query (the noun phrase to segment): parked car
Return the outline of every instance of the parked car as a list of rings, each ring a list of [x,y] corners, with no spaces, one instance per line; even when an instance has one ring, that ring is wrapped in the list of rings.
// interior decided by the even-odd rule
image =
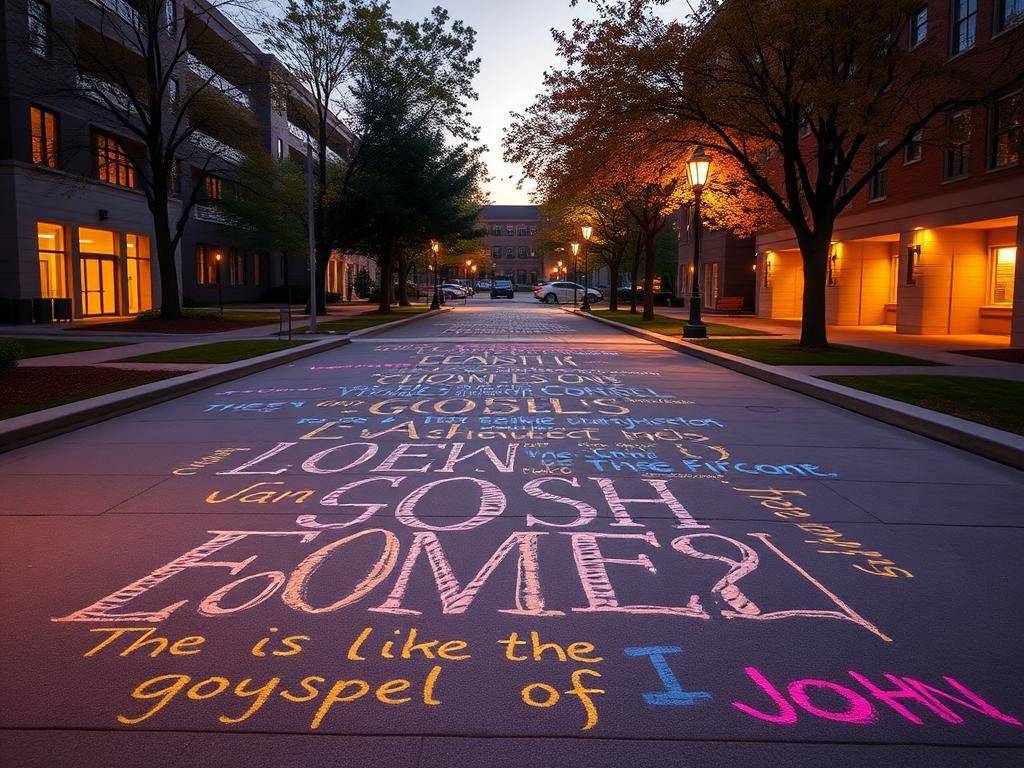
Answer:
[[[563,303],[571,303],[575,300],[582,303],[585,292],[589,294],[591,302],[603,300],[603,294],[599,291],[592,288],[587,291],[580,284],[562,281],[554,281],[539,286],[534,289],[534,297],[539,301],[550,304]]]
[[[492,287],[492,283],[490,279],[483,278],[477,281],[476,285],[476,289],[480,291],[489,291]]]
[[[510,299],[514,299],[514,289],[511,280],[503,280],[499,279],[494,281],[492,286],[490,296],[492,300],[497,298],[504,297]]]
[[[445,298],[467,298],[469,295],[468,291],[462,286],[456,283],[445,283],[440,286],[441,290],[445,292]]]

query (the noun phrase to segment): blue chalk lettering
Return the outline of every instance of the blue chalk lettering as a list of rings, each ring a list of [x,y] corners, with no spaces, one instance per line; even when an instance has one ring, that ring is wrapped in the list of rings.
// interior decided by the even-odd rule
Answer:
[[[708,701],[713,698],[709,692],[703,691],[684,691],[679,681],[668,664],[666,658],[668,654],[682,653],[683,649],[678,646],[656,646],[652,647],[633,647],[625,648],[624,653],[628,656],[639,657],[644,656],[648,657],[660,679],[665,691],[642,693],[645,702],[652,705],[661,706],[671,706],[692,705]]]

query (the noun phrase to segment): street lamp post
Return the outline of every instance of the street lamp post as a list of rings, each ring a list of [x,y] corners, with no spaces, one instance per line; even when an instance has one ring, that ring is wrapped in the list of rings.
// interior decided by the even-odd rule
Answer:
[[[432,301],[430,307],[431,310],[440,310],[440,305],[438,287],[438,277],[437,258],[439,247],[438,241],[431,241],[430,246],[433,259],[433,292]]]
[[[574,296],[574,310],[577,306],[577,296],[578,274],[577,256],[581,245],[577,242],[573,242],[569,244],[573,255],[573,260],[574,278],[573,282]]]
[[[477,273],[478,267],[475,265],[471,265],[472,281],[472,286],[475,292],[476,287],[477,277]]]
[[[219,310],[221,317],[223,314],[222,283],[221,274],[222,276],[222,269],[221,265],[222,257],[221,253],[217,252],[215,256],[217,271],[217,281]]]
[[[707,338],[707,329],[701,318],[701,297],[699,281],[701,237],[701,218],[700,207],[702,190],[707,181],[710,167],[710,158],[704,153],[703,148],[698,147],[687,164],[688,180],[694,192],[693,234],[693,275],[691,283],[690,308],[688,320],[683,330],[683,338]]]
[[[584,269],[584,295],[581,309],[586,313],[591,311],[589,292],[589,249],[587,247],[593,231],[591,225],[582,225],[581,232],[583,237]]]

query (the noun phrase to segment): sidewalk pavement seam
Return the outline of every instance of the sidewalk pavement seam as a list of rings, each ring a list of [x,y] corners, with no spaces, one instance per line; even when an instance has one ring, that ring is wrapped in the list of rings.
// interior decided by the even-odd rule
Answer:
[[[317,338],[301,346],[211,368],[174,378],[155,382],[26,414],[0,421],[0,452],[6,452],[118,416],[271,368],[349,344],[352,338],[367,335],[438,314],[444,310],[437,310],[418,314],[342,336]]]
[[[563,308],[567,312],[589,316],[593,320],[610,326],[665,347],[846,409],[1019,469],[1024,469],[1024,437],[944,414],[797,373],[786,372],[776,367],[668,337],[587,313],[577,312]]]

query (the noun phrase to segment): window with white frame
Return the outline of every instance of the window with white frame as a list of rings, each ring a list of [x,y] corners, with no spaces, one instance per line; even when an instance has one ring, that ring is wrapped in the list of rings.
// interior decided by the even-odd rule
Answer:
[[[927,39],[928,25],[928,10],[927,6],[923,6],[912,14],[909,26],[909,37],[910,47],[914,48],[920,45]]]
[[[501,236],[502,232],[501,226],[495,223],[492,227],[492,236]]]
[[[492,258],[497,259],[501,259],[501,247],[497,246],[492,246]]]
[[[505,227],[505,235],[510,237],[515,235],[515,228],[513,224],[507,224]]]
[[[994,248],[992,252],[992,259],[991,303],[998,305],[1012,305],[1013,301],[1017,250],[1016,246]]]
[[[971,113],[966,111],[954,114],[947,120],[947,137],[944,161],[944,176],[945,180],[959,179],[967,176],[971,133]]]
[[[904,149],[904,164],[909,164],[917,162],[922,159],[923,150],[922,145],[923,131],[918,129],[910,138]]]
[[[528,228],[527,230],[527,225],[521,223],[518,227],[518,236],[523,237],[527,236]]]
[[[957,55],[974,47],[976,38],[977,16],[977,0],[952,0],[951,55]]]
[[[989,154],[989,168],[1000,168],[1018,164],[1020,159],[1022,116],[1024,112],[1024,93],[1019,92],[994,101],[991,113],[991,136]]]

